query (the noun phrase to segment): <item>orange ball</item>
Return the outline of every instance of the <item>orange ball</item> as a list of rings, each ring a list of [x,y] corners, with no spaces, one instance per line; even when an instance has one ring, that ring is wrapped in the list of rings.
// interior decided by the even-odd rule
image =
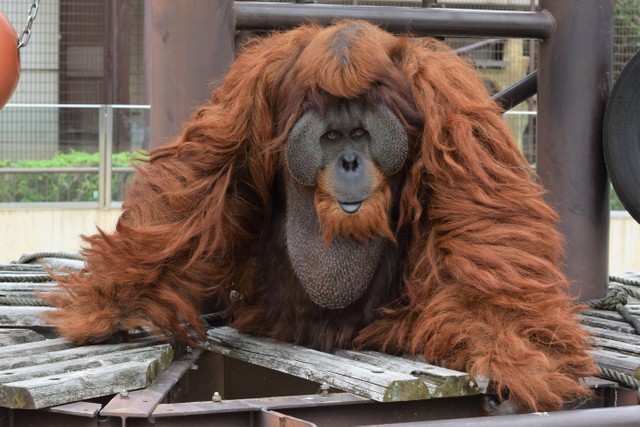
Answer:
[[[14,28],[4,14],[0,11],[0,108],[2,108],[11,97],[18,83],[20,71],[20,58],[19,51],[17,47],[18,39]]]

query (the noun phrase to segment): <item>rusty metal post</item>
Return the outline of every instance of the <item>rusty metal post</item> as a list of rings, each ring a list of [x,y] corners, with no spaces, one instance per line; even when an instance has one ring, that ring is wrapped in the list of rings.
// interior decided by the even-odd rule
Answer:
[[[195,108],[209,100],[213,83],[224,75],[233,61],[233,46],[235,25],[234,4],[233,0],[220,0],[216,1],[204,0],[155,0],[152,4],[152,15],[150,33],[152,71],[151,96],[151,148],[162,145],[179,134],[183,125],[190,117]]]
[[[602,129],[605,106],[611,86],[613,31],[613,4],[611,0],[585,2],[578,0],[540,0],[540,6],[554,17],[556,24],[554,33],[540,45],[538,85],[538,123],[537,168],[544,184],[549,190],[548,199],[558,211],[561,217],[560,227],[566,238],[567,244],[565,272],[571,283],[571,293],[583,300],[600,297],[605,293],[608,279],[609,187],[602,151]]]

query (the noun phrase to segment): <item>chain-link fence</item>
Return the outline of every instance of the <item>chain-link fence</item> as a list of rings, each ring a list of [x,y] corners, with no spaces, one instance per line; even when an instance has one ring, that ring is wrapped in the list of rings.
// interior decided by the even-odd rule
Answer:
[[[21,50],[22,64],[21,80],[9,104],[0,111],[0,203],[30,201],[12,188],[18,188],[19,173],[9,173],[8,168],[25,169],[25,162],[40,161],[39,167],[55,168],[59,159],[60,154],[80,153],[99,154],[101,137],[106,135],[100,115],[101,105],[148,104],[149,70],[145,45],[144,28],[149,6],[145,0],[43,0],[33,26],[31,41],[27,47]],[[451,37],[444,40],[476,66],[489,92],[495,92],[511,85],[536,68],[538,44],[537,40]],[[640,49],[640,0],[614,0],[615,22],[614,57],[614,79],[634,52]],[[135,108],[117,108],[113,118],[109,151],[115,155],[149,147],[148,135],[149,123],[148,109]],[[473,0],[383,1],[371,0],[327,1],[319,0],[315,3],[406,6],[413,7],[436,3],[436,7],[527,11],[538,9],[537,0]],[[504,116],[517,142],[530,162],[535,165],[536,119],[536,99],[533,97]],[[19,33],[27,17],[31,0],[0,0],[0,7]],[[95,195],[96,188],[75,198],[61,191],[58,198],[43,197],[47,200],[84,200]],[[61,176],[42,179],[48,182],[61,182]],[[593,7],[593,2],[584,1],[584,7]],[[74,167],[95,167],[95,165],[79,164]],[[50,184],[49,189],[61,188],[59,184]],[[73,180],[72,175],[65,172],[65,179]],[[117,200],[122,196],[118,193],[112,196]],[[49,174],[61,174],[52,169]],[[99,172],[84,172],[90,176]]]

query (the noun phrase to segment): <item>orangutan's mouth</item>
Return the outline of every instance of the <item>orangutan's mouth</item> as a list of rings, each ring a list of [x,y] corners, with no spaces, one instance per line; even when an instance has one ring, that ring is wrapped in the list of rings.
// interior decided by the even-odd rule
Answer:
[[[348,214],[353,214],[358,211],[362,204],[362,200],[358,202],[338,202],[339,205],[343,212],[347,213]]]

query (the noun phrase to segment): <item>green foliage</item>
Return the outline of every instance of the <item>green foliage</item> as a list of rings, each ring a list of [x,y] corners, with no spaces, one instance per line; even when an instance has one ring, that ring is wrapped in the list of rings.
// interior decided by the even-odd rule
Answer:
[[[622,204],[618,196],[613,188],[614,187],[611,187],[610,194],[610,210],[615,211],[624,211],[626,210]]]
[[[98,197],[98,171],[90,172],[56,173],[50,172],[28,173],[14,173],[0,174],[0,202],[79,202],[96,201]],[[66,168],[99,167],[99,154],[75,151],[67,153],[58,153],[52,159],[38,160],[24,160],[13,162],[6,160],[0,160],[0,168]],[[146,154],[128,151],[112,154],[112,167],[126,167],[146,159]],[[112,173],[112,200],[123,200],[125,186],[132,177],[132,173]],[[625,210],[613,188],[611,188],[610,197],[611,210]]]
[[[0,202],[79,202],[96,201],[98,197],[98,169],[94,171],[63,172],[47,171],[39,171],[35,173],[0,173]],[[41,160],[0,161],[0,168],[48,169],[63,168],[97,168],[100,163],[99,154],[76,151],[72,151],[68,153],[58,153],[53,158]],[[112,155],[112,167],[125,167],[144,159],[146,155],[136,152],[121,152]],[[131,177],[132,173],[112,173],[112,200],[122,200],[125,184]]]

